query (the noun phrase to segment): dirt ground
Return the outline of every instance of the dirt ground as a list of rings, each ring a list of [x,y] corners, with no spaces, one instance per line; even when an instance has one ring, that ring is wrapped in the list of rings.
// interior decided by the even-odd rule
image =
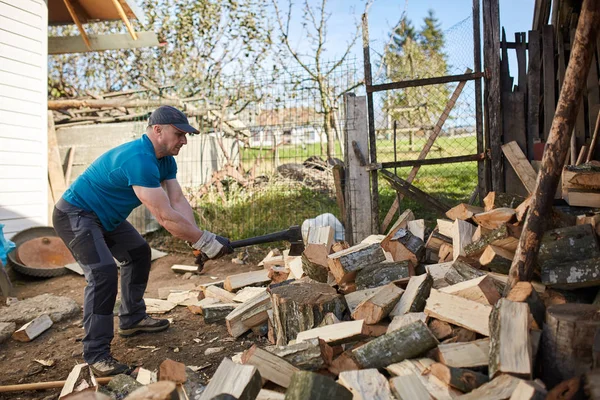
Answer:
[[[151,334],[142,334],[129,338],[122,338],[116,335],[112,343],[112,354],[122,362],[138,365],[150,370],[155,370],[163,360],[168,358],[192,366],[208,366],[197,373],[196,378],[204,384],[214,373],[223,357],[229,357],[250,347],[255,343],[266,345],[265,339],[250,332],[234,340],[228,333],[224,322],[205,324],[202,316],[192,314],[187,308],[180,306],[159,317],[172,319],[171,327],[167,331]],[[0,345],[0,385],[7,385],[50,381],[65,380],[73,366],[83,362],[81,340],[84,335],[82,324],[82,314],[72,319],[57,323],[32,342],[22,343],[10,339]],[[180,286],[191,282],[198,284],[224,279],[226,276],[257,269],[256,262],[266,255],[265,249],[256,248],[249,251],[249,263],[242,265],[231,262],[231,257],[206,263],[203,273],[186,280],[183,275],[172,272],[170,267],[175,264],[193,265],[194,257],[185,253],[172,253],[153,262],[148,286],[145,297],[158,298],[158,288]],[[20,300],[47,293],[73,298],[78,304],[82,304],[85,282],[82,276],[70,273],[64,276],[43,280],[30,279],[22,275],[13,277],[16,295]],[[0,399],[57,399],[60,389],[23,392],[0,393]],[[203,355],[206,349],[224,347],[222,352],[207,356]],[[34,360],[53,360],[54,366],[45,367]],[[0,307],[6,305],[6,299],[0,296]],[[115,317],[115,330],[119,319]]]

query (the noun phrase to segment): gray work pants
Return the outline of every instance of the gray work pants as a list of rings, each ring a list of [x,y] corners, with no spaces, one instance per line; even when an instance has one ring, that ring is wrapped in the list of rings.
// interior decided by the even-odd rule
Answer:
[[[113,257],[119,261],[121,277],[121,302],[119,314],[121,328],[128,328],[136,324],[146,316],[146,309],[143,297],[147,284],[151,261],[151,251],[148,244],[129,222],[125,221],[112,231],[105,230],[95,214],[81,209],[62,199],[54,207],[53,218],[54,228],[83,269],[87,283],[84,293],[84,313],[83,322],[85,333],[83,340],[85,362],[89,364],[99,361],[110,354],[110,343],[114,337],[113,314],[118,288],[118,269]]]

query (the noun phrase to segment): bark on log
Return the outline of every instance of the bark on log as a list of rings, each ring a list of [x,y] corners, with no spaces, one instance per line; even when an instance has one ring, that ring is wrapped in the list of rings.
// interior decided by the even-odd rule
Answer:
[[[327,284],[321,283],[301,283],[287,285],[271,289],[271,296],[277,341],[277,345],[286,345],[290,340],[294,340],[299,332],[312,329],[318,327],[326,314],[332,312],[341,320],[346,307],[343,297]]]
[[[531,204],[530,209],[525,220],[525,224],[511,269],[509,281],[505,288],[505,294],[508,294],[517,281],[530,281],[534,273],[536,262],[536,257],[545,227],[547,217],[550,213],[558,183],[569,147],[571,135],[584,91],[600,27],[600,2],[593,0],[584,0],[581,9],[574,42],[571,47],[570,57],[547,143],[546,144],[541,166]]]
[[[477,278],[485,275],[485,272],[479,270],[473,267],[468,264],[461,261],[455,261],[444,277],[444,279],[449,285],[453,285],[462,282]]]
[[[399,301],[390,313],[391,317],[402,315],[411,312],[421,312],[425,307],[426,300],[429,296],[433,283],[433,278],[427,272],[426,274],[411,277],[406,289]]]
[[[363,368],[382,368],[391,364],[399,362],[405,359],[416,357],[430,350],[439,344],[436,338],[422,321],[415,321],[409,325],[377,338],[351,351],[358,364]]]
[[[332,363],[333,353],[333,349],[326,343],[318,338],[314,338],[306,341],[286,346],[268,346],[265,349],[282,358],[298,368],[305,370],[316,371],[323,368]]]
[[[329,268],[336,280],[337,284],[353,281],[356,276],[357,271],[367,266],[381,262],[385,260],[385,256],[384,251],[380,244],[376,243],[371,245],[362,243],[328,256],[328,264]]]
[[[440,363],[436,363],[430,366],[430,372],[444,383],[457,389],[464,393],[468,393],[489,381],[489,378],[485,375],[471,370],[452,367],[449,367]]]
[[[522,302],[528,304],[530,312],[531,313],[538,328],[542,329],[545,319],[546,307],[530,282],[518,282],[507,296],[507,299],[516,302]]]
[[[543,329],[541,349],[542,355],[542,379],[550,389],[559,383],[590,370],[593,364],[593,348],[595,332],[600,328],[600,307],[587,304],[563,304],[548,307],[546,313],[546,323]]]
[[[541,280],[543,284],[556,288],[569,289],[573,289],[587,287],[600,286],[600,257],[583,260],[560,263],[549,266],[547,262],[541,269]]]
[[[486,212],[496,208],[515,208],[525,201],[525,197],[513,194],[492,191],[483,199],[484,207]]]
[[[291,382],[286,392],[285,400],[303,400],[307,399],[316,400],[352,400],[353,396],[350,391],[329,377],[315,373],[306,371],[298,371],[292,377]]]
[[[540,266],[552,266],[563,263],[593,258],[600,257],[600,249],[594,228],[588,224],[584,224],[547,231],[544,235],[541,242],[537,260]]]
[[[496,246],[492,245],[488,245],[480,257],[479,261],[482,267],[485,267],[491,271],[502,274],[508,274],[512,261],[514,257],[514,253]]]
[[[506,245],[510,246],[512,241],[516,243],[517,239],[513,240],[505,240],[514,237],[513,229],[511,229],[505,224],[483,236],[479,240],[472,242],[464,248],[465,256],[471,258],[480,256],[488,245],[493,244],[499,247],[506,248]]]
[[[234,310],[239,306],[239,303],[227,303],[223,304],[213,304],[202,307],[202,314],[206,323],[212,323],[223,320]]]
[[[382,286],[392,282],[398,281],[404,279],[408,279],[413,274],[414,274],[412,266],[409,261],[399,261],[397,262],[388,262],[380,263],[365,267],[357,273],[355,281],[357,290],[362,290]]]
[[[392,282],[379,289],[376,293],[359,304],[351,314],[352,318],[356,320],[363,319],[366,324],[376,324],[386,317],[396,304],[402,295],[404,290],[395,286]]]

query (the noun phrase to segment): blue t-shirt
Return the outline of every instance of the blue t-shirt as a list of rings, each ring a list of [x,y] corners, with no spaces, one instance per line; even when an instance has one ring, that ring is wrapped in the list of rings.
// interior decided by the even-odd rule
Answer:
[[[124,221],[135,208],[141,204],[132,187],[133,185],[151,188],[159,188],[162,181],[176,178],[177,166],[173,156],[166,156],[160,159],[156,158],[153,144],[145,133],[140,139],[126,143],[108,151],[95,160],[73,183],[64,194],[63,198],[70,203],[87,211],[91,211],[95,213],[106,230],[111,231]]]

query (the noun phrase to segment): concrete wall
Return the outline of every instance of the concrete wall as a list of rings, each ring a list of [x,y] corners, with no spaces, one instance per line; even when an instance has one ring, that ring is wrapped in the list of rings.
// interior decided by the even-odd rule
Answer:
[[[65,170],[70,149],[74,147],[74,153],[71,182],[85,170],[95,159],[108,150],[121,144],[140,138],[145,132],[147,121],[107,124],[85,125],[61,128],[57,126],[57,136],[59,151]],[[202,134],[188,137],[188,144],[184,146],[177,157],[178,173],[177,178],[181,186],[199,186],[209,181],[213,172],[222,168],[227,161],[215,137]],[[157,229],[158,225],[144,206],[135,209],[129,219],[139,231],[143,233]],[[223,145],[234,163],[239,162],[239,147],[234,139],[223,139]]]
[[[0,0],[0,224],[4,224],[5,237],[9,238],[21,230],[38,225],[47,225],[48,213],[47,134],[47,7],[43,0]]]

